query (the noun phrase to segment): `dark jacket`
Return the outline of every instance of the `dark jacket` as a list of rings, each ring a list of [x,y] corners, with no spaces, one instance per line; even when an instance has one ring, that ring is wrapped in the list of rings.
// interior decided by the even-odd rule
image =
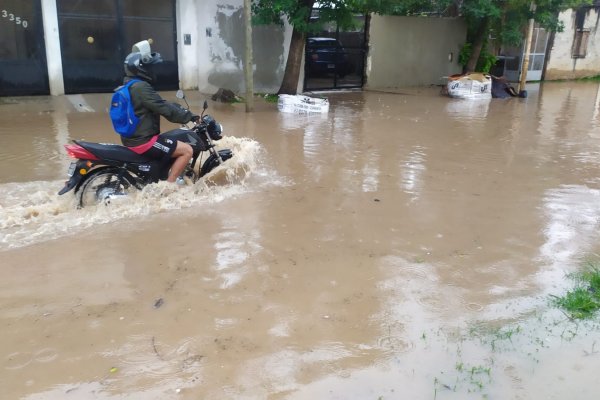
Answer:
[[[154,136],[160,133],[160,117],[161,115],[171,122],[178,123],[186,123],[190,121],[193,115],[190,111],[186,110],[177,103],[168,102],[161,97],[148,82],[142,80],[134,83],[130,86],[130,96],[132,100],[135,114],[139,117],[140,122],[132,137],[129,138],[121,137],[123,145],[131,147],[137,146],[146,143]],[[133,79],[139,79],[139,78],[124,77],[124,84]]]

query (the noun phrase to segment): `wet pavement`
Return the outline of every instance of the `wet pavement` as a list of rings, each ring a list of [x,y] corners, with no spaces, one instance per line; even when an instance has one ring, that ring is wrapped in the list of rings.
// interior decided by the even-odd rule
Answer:
[[[572,285],[566,275],[598,251],[600,216],[600,89],[597,83],[570,83],[531,85],[528,98],[469,102],[440,96],[438,89],[326,94],[331,103],[328,115],[279,114],[275,104],[258,101],[255,113],[245,114],[243,104],[226,105],[209,102],[209,112],[226,127],[221,147],[233,148],[236,155],[208,184],[199,183],[169,194],[156,184],[120,203],[77,210],[72,193],[59,197],[69,162],[62,146],[72,139],[117,142],[107,116],[108,94],[50,97],[0,98],[0,304],[0,386],[5,399],[589,399],[597,396],[595,372],[600,366],[597,323],[572,323],[549,303],[552,295],[560,295]],[[187,92],[192,109],[199,109],[205,96]]]

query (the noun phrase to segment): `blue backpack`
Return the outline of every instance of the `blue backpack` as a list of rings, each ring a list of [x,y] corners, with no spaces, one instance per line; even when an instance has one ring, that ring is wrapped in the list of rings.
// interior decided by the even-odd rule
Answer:
[[[115,131],[122,136],[127,138],[132,137],[139,123],[139,118],[135,115],[132,101],[130,95],[129,88],[133,83],[141,81],[140,80],[132,79],[124,85],[118,88],[113,95],[111,101],[111,105],[109,113]]]

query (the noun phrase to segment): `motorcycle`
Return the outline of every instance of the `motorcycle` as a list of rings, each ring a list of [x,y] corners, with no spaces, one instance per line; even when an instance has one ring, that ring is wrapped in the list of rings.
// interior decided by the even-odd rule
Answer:
[[[68,171],[69,178],[57,195],[62,195],[74,189],[79,208],[99,204],[109,204],[112,199],[123,196],[134,190],[141,190],[144,186],[166,179],[174,159],[169,163],[161,163],[133,151],[125,146],[115,144],[97,143],[76,140],[65,146],[68,155],[76,160],[70,164]],[[209,105],[205,100],[200,118],[190,129],[177,129],[160,134],[167,138],[184,142],[190,144],[193,150],[193,156],[180,178],[195,183],[202,177],[233,156],[233,152],[229,149],[216,150],[213,142],[222,139],[222,126],[209,115],[204,114]],[[183,93],[180,89],[175,96],[183,100],[190,109]],[[201,155],[205,152],[210,153],[203,163]],[[201,167],[196,169],[197,162]]]

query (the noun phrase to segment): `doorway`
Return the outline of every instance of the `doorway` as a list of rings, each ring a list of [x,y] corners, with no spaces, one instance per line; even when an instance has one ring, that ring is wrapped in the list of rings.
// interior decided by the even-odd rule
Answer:
[[[152,85],[158,90],[174,90],[179,88],[176,41],[175,0],[147,0],[143,2],[132,0],[103,0],[99,1],[59,0],[57,2],[65,93],[110,92],[120,85],[124,76],[123,63],[133,44],[141,40],[149,39],[152,43],[152,50],[161,53],[163,62],[155,67],[156,78]]]
[[[550,33],[536,23],[534,26],[530,48],[529,63],[526,77],[527,81],[540,81],[542,76],[547,45]],[[519,82],[520,78],[520,73],[522,66],[522,61],[524,53],[524,46],[518,47],[509,47],[505,49],[502,55],[506,60],[504,70],[504,75],[506,79],[512,82]]]
[[[49,95],[49,85],[43,26],[40,0],[3,0],[0,9],[0,96],[33,95]]]

